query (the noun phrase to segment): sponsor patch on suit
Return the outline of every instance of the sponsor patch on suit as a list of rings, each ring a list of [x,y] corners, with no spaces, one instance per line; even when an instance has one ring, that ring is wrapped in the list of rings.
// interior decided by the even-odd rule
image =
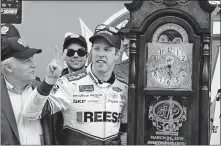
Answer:
[[[51,92],[52,93],[54,93],[52,94],[56,93],[59,88],[59,85],[55,84],[52,89]]]
[[[122,92],[122,89],[118,87],[112,87],[113,90],[117,92]]]
[[[90,92],[94,91],[94,86],[92,85],[80,85],[79,87],[79,91],[82,92]]]

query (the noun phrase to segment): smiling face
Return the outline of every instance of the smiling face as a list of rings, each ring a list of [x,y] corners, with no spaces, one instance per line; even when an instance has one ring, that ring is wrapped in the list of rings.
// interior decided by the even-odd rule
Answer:
[[[69,69],[74,71],[84,68],[85,64],[87,60],[87,55],[80,57],[77,52],[75,52],[73,56],[66,56],[65,60],[66,60],[67,65]],[[70,44],[67,48],[68,49],[76,51],[79,50],[80,49],[86,51],[85,47],[82,46],[82,45],[75,43]]]
[[[92,50],[92,60],[94,68],[97,72],[104,72],[102,73],[112,72],[114,67],[114,65],[117,60],[119,56],[119,54],[120,53],[116,52],[116,48],[111,46],[109,42],[107,42],[104,38],[100,37],[101,38],[97,38],[93,43]]]

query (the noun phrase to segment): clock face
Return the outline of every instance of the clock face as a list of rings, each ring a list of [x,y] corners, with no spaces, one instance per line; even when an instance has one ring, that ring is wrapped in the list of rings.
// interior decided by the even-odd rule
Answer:
[[[154,36],[158,36],[157,38],[157,42],[148,43],[148,60],[146,66],[147,64],[147,87],[158,88],[184,89],[191,90],[192,82],[192,44],[187,43],[183,43],[183,38],[181,34],[175,30],[169,29],[164,29],[163,32],[161,27],[161,33]]]

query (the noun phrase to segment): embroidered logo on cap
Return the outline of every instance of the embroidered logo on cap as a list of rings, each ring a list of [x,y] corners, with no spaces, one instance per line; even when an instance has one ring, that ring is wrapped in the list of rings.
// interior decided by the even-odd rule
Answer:
[[[18,43],[24,46],[25,47],[27,47],[28,46],[26,42],[21,38],[19,38],[18,41]]]
[[[9,27],[8,26],[5,26],[1,27],[1,34],[7,34],[8,30],[9,32]]]
[[[71,32],[67,32],[66,34],[65,32],[65,39],[67,37],[76,38],[81,37],[77,34],[75,34]]]

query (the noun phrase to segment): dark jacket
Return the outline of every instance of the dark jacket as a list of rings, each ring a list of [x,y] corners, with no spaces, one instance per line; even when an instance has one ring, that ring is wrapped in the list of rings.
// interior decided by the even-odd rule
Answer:
[[[5,81],[3,76],[1,76],[1,145],[20,145],[20,141],[18,131],[16,122],[14,114],[10,100],[7,89]],[[52,133],[49,132],[53,131],[51,129],[52,127],[50,123],[52,122],[51,117],[45,117],[41,119],[41,123],[43,131],[43,138],[41,142],[42,144],[49,145],[53,144],[52,142],[53,140]],[[35,81],[34,81],[33,84],[33,89],[41,82]]]
[[[53,127],[52,130],[54,142],[53,140],[54,145],[55,144],[63,144],[64,142],[63,143],[62,130],[64,121],[63,119],[63,115],[61,111],[60,111],[52,115],[51,116],[52,122],[51,122]],[[62,76],[68,74],[68,68],[66,68],[62,70]]]
[[[122,61],[121,63],[115,64],[114,71],[115,74],[121,78],[122,78],[128,82],[129,74],[129,59]]]

